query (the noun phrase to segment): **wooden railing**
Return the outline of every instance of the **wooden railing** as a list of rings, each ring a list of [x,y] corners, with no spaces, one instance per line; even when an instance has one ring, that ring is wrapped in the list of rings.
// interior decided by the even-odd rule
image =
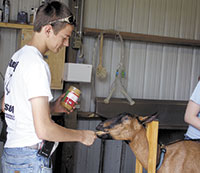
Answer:
[[[158,136],[158,132],[159,122],[157,121],[153,121],[147,125],[147,136],[149,144],[149,150],[148,167],[148,173],[156,173],[156,164],[157,152]],[[142,173],[143,171],[142,165],[141,164],[137,159],[136,157],[136,164],[135,171],[133,172],[138,173]]]

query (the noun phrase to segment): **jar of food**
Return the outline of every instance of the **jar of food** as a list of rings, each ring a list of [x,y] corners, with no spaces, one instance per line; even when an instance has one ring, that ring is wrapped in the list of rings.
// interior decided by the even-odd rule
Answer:
[[[78,100],[79,96],[80,96],[81,92],[80,90],[73,86],[70,86],[70,87],[67,91],[61,102],[61,103],[67,110],[71,111],[75,105],[75,104]]]

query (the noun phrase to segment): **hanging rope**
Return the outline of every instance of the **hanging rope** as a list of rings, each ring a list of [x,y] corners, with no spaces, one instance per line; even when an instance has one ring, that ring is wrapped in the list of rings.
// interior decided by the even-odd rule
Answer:
[[[92,93],[94,99],[96,97],[95,86],[95,82],[96,68],[96,56],[97,52],[96,54],[97,50],[98,42],[100,38],[100,35],[99,35],[96,40],[94,44],[92,55],[92,60],[93,72],[92,76],[93,74],[92,83]]]
[[[104,37],[102,32],[100,35],[100,41],[99,56],[99,63],[96,70],[96,76],[100,79],[102,80],[106,78],[107,77],[107,73],[106,68],[103,67],[103,41]]]
[[[119,86],[121,92],[126,98],[129,102],[130,105],[133,105],[135,103],[127,93],[124,86],[123,86],[122,82],[122,78],[125,78],[125,74],[124,61],[125,57],[124,50],[124,42],[122,37],[118,31],[116,34],[116,35],[120,37],[119,38],[121,43],[121,55],[119,64],[118,64],[115,76],[115,80],[113,82],[111,86],[110,92],[107,98],[105,100],[104,98],[104,103],[108,104],[110,100],[111,97],[116,89],[117,86]]]

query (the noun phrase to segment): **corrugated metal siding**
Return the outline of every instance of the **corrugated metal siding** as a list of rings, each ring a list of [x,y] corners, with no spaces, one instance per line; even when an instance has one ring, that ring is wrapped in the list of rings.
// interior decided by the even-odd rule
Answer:
[[[125,64],[127,76],[124,84],[131,98],[157,99],[182,100],[188,100],[198,80],[200,73],[199,53],[199,48],[159,44],[154,44],[142,42],[130,41],[125,41]],[[173,37],[191,39],[199,39],[200,27],[199,21],[200,15],[200,2],[196,0],[186,1],[188,0],[148,0],[129,0],[125,1],[121,0],[114,0],[108,1],[104,0],[100,1],[94,0],[86,0],[85,4],[84,21],[84,27],[88,27],[95,28],[121,31],[156,35]],[[106,80],[100,80],[95,77],[95,94],[99,97],[105,97],[109,94],[109,89],[115,77],[115,72],[120,59],[120,45],[119,40],[109,39],[104,39],[103,58],[103,65],[107,71],[107,76]],[[84,37],[85,53],[86,62],[92,64],[93,49],[97,38],[88,37]],[[82,93],[86,98],[85,102],[89,103],[94,100],[91,93],[92,84],[89,85],[90,89],[88,89],[83,83]],[[94,111],[94,104],[82,104],[80,108],[84,111]],[[98,64],[98,55],[99,43],[96,52],[94,69]],[[117,90],[112,96],[123,98],[123,95]]]
[[[196,48],[181,46],[145,43],[146,42],[125,41],[125,62],[127,78],[124,82],[128,92],[132,98],[156,99],[179,100],[188,100],[193,90],[197,83],[200,72],[200,50]],[[105,29],[111,29],[128,32],[148,34],[191,39],[199,39],[200,23],[200,1],[194,0],[189,1],[185,0],[131,0],[124,1],[122,0],[103,1],[91,0],[86,0],[84,18],[84,26],[87,27]],[[94,96],[105,97],[109,94],[109,89],[115,77],[115,72],[120,59],[120,45],[119,40],[105,39],[103,53],[103,65],[108,72],[106,80],[100,80],[94,76],[95,84],[81,84],[82,96],[84,100],[81,104],[82,111],[95,111],[94,100]],[[119,141],[106,141],[104,148],[103,168],[103,172],[108,172],[127,173],[134,172],[135,168],[135,157],[128,145],[124,145]],[[94,46],[97,38],[88,37],[84,37],[84,50],[86,63],[94,64],[94,71],[98,63],[99,53],[98,48],[94,54]],[[75,164],[77,173],[81,170],[79,164],[87,158],[87,154],[79,157],[79,163]],[[99,149],[97,149],[91,159],[99,162]],[[124,97],[118,90],[113,95],[113,97]],[[93,173],[91,169],[87,168],[87,173]],[[92,86],[95,86],[95,94],[93,94]],[[82,146],[78,145],[77,154]]]

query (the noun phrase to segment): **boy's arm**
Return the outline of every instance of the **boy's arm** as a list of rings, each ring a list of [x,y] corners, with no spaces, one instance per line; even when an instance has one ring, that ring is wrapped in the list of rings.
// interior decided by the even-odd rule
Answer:
[[[60,126],[52,121],[50,115],[50,110],[49,106],[48,97],[42,96],[43,97],[38,97],[30,99],[31,104],[32,108],[34,124],[35,130],[38,137],[39,138],[44,140],[62,142],[80,142],[86,145],[92,145],[96,137],[95,133],[94,131],[86,130],[78,130],[70,129]]]
[[[199,105],[193,101],[191,99],[188,103],[185,114],[184,121],[189,124],[200,130],[200,117],[199,119],[198,114],[200,111],[200,105]]]

